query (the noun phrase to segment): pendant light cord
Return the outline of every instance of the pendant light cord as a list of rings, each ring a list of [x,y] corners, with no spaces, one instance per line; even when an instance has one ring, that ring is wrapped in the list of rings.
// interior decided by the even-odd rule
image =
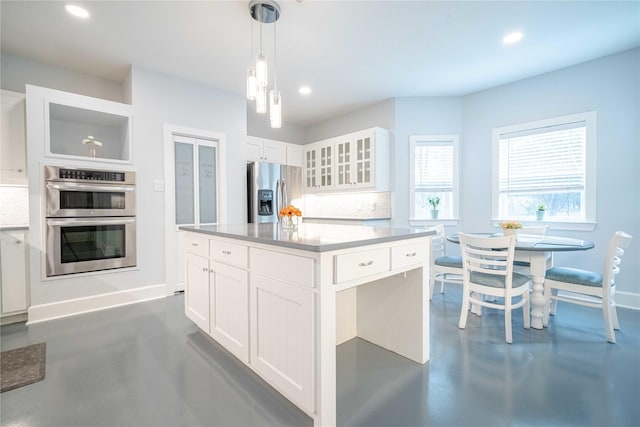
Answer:
[[[278,91],[277,90],[277,67],[276,63],[277,59],[276,37],[276,24],[274,21],[274,90]]]

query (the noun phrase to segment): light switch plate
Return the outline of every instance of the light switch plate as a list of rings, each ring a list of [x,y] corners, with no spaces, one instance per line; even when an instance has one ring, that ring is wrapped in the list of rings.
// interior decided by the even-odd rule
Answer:
[[[157,179],[155,180],[154,181],[154,191],[163,192],[164,190],[164,180],[161,180]]]

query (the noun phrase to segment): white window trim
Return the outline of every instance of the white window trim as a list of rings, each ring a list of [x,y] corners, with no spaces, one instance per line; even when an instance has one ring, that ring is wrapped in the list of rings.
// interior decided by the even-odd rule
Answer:
[[[409,137],[410,146],[409,175],[410,173],[409,210],[409,226],[420,226],[440,224],[449,225],[457,225],[459,221],[459,135],[413,135]],[[451,141],[453,148],[453,206],[453,218],[431,219],[416,218],[413,216],[415,212],[415,150],[417,142],[441,142],[443,141]]]
[[[585,121],[586,130],[586,145],[585,149],[586,161],[585,198],[585,220],[560,222],[556,221],[535,221],[536,224],[550,225],[550,229],[567,230],[592,231],[596,225],[596,187],[597,115],[595,111],[580,113],[496,128],[492,132],[492,221],[495,226],[499,226],[499,222],[509,218],[499,218],[499,139],[500,135],[531,129],[555,126],[573,122]]]

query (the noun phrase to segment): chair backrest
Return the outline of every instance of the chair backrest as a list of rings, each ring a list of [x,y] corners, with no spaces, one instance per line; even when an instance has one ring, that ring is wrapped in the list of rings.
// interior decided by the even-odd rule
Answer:
[[[519,234],[540,235],[545,236],[548,230],[549,226],[548,225],[544,225],[542,226],[524,226],[519,230]]]
[[[504,277],[505,289],[511,289],[516,237],[515,235],[500,237],[490,237],[469,235],[462,233],[458,233],[462,255],[464,276],[464,280],[473,282],[471,273],[475,272]]]
[[[446,255],[446,238],[443,224],[439,224],[430,228],[436,231],[436,234],[431,236],[432,247],[431,254],[433,259]]]
[[[629,234],[621,231],[616,231],[610,239],[605,261],[603,272],[603,287],[608,283],[610,288],[615,282],[615,275],[619,273],[620,269],[621,259],[624,253],[624,249],[628,247],[632,238]]]

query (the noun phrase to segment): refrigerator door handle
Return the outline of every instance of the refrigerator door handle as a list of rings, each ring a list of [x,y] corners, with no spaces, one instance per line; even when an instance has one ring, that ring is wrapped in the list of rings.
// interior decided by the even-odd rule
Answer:
[[[282,201],[282,207],[285,207],[289,205],[288,196],[287,194],[286,183],[284,179],[281,180]]]
[[[281,199],[280,195],[281,187],[281,181],[277,179],[276,188],[276,192],[275,196],[276,200],[275,199],[276,216],[279,222],[280,218],[280,211],[282,207],[281,204]]]

